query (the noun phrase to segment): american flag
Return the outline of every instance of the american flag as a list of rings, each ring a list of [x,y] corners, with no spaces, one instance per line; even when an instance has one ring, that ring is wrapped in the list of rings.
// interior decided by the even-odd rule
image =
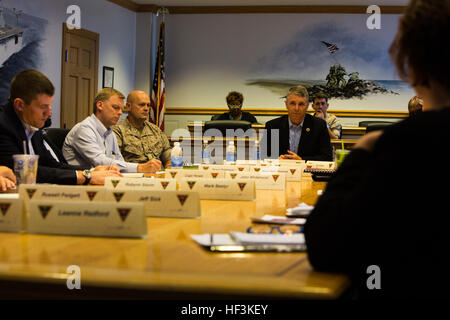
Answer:
[[[165,99],[165,85],[164,48],[164,44],[165,24],[163,21],[160,26],[160,33],[158,49],[156,65],[155,64],[154,80],[153,78],[151,101],[150,118],[151,122],[158,126],[162,130],[164,130],[164,121]]]
[[[336,44],[331,44],[324,41],[321,41],[327,48],[330,53],[331,54],[332,54],[339,50],[339,49]]]

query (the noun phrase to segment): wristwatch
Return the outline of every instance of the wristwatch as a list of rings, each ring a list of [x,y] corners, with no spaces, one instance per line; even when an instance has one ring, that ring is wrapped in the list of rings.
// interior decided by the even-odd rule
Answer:
[[[82,173],[83,177],[84,175],[85,181],[83,184],[83,185],[87,185],[89,184],[92,177],[92,174],[90,170],[84,170]]]

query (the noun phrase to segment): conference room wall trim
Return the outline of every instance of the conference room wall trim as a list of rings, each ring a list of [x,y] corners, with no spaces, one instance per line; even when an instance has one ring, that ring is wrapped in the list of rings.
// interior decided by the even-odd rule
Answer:
[[[366,13],[367,6],[345,6],[341,5],[333,6],[322,6],[314,5],[308,6],[304,5],[292,6],[287,5],[283,6],[278,6],[166,6],[170,14],[246,14],[285,13],[289,14],[296,13],[352,13],[357,14]],[[138,4],[128,0],[107,0],[109,1],[123,7],[135,12],[149,12],[156,13],[160,6],[153,4]],[[402,14],[405,6],[379,6],[381,10],[384,14]]]
[[[403,118],[408,116],[408,112],[394,111],[383,111],[361,110],[356,111],[342,110],[329,110],[328,113],[333,114],[339,117],[351,117],[378,118]],[[170,115],[208,115],[221,114],[229,110],[225,108],[166,108],[165,114]],[[283,108],[284,109],[270,109],[248,108],[243,109],[257,116],[279,116],[287,114],[287,110]],[[312,109],[307,112],[312,113],[313,111]]]

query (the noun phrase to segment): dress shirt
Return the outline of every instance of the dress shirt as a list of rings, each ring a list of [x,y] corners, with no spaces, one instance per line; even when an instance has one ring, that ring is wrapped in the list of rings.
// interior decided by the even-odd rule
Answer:
[[[137,168],[138,164],[126,162],[120,152],[116,137],[111,128],[106,128],[96,116],[93,114],[74,126],[67,136],[63,146],[63,154],[69,164],[74,165],[95,167],[101,165],[108,165],[115,164],[124,172],[137,172]]]
[[[298,125],[293,124],[289,118],[288,117],[289,127],[289,139],[290,151],[291,151],[295,153],[298,147],[301,136],[302,130],[302,128],[304,120]]]
[[[36,132],[40,129],[38,129],[24,122],[21,123],[23,124],[25,131],[26,137],[27,137],[28,153],[33,155],[35,154],[34,149],[32,145],[31,140],[35,132]],[[27,150],[24,150],[25,155],[27,152]]]

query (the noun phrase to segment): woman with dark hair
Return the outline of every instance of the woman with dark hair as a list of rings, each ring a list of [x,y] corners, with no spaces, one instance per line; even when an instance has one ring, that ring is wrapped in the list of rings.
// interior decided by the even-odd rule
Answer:
[[[360,139],[329,182],[324,193],[319,199],[305,226],[305,233],[309,261],[315,269],[322,271],[342,272],[350,276],[359,297],[405,298],[409,297],[432,298],[449,298],[449,273],[450,267],[448,189],[443,184],[450,180],[450,172],[446,167],[450,137],[450,47],[445,45],[450,29],[450,0],[412,0],[400,21],[397,34],[390,48],[390,53],[401,78],[410,82],[416,92],[424,101],[424,112],[404,120],[381,131],[368,134]]]

